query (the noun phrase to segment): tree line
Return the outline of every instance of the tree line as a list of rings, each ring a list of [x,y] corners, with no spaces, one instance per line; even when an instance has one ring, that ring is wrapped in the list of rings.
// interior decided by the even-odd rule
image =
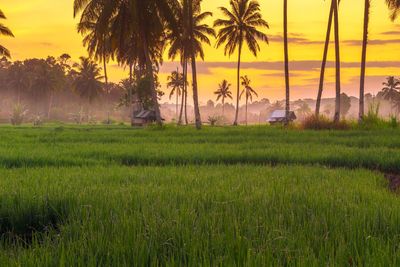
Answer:
[[[229,56],[237,52],[236,111],[234,125],[238,125],[238,119],[240,92],[240,80],[241,58],[242,52],[246,47],[255,57],[260,51],[260,42],[268,43],[268,37],[262,30],[270,27],[262,17],[260,4],[255,0],[231,0],[228,7],[219,7],[222,17],[215,20],[214,26],[207,25],[203,20],[214,15],[210,12],[203,12],[201,6],[201,0],[73,0],[74,17],[79,16],[78,32],[84,36],[83,42],[89,53],[90,58],[103,64],[105,87],[108,87],[107,63],[111,60],[115,60],[122,66],[129,67],[128,89],[126,102],[130,107],[135,96],[133,90],[139,83],[144,81],[148,82],[151,107],[155,111],[157,123],[162,124],[157,87],[157,75],[159,68],[163,61],[163,56],[166,49],[170,60],[178,58],[183,69],[182,102],[187,103],[188,79],[188,65],[191,67],[193,97],[195,121],[196,127],[200,130],[202,122],[199,106],[196,59],[204,59],[203,44],[211,45],[211,37],[216,37],[216,47],[224,46],[224,53]],[[336,81],[336,100],[334,118],[335,123],[340,120],[341,90],[339,11],[340,0],[332,0],[329,12],[327,32],[322,62],[315,114],[319,116],[321,99],[324,87],[324,79],[331,32],[333,27],[335,43]],[[365,0],[362,51],[360,66],[360,80],[359,117],[360,123],[364,117],[365,77],[369,21],[371,0]],[[286,103],[285,108],[288,123],[290,107],[290,98],[288,20],[287,12],[289,1],[283,0],[283,7],[284,59]],[[400,0],[385,0],[390,12],[390,18],[395,21],[400,11]],[[1,24],[0,33],[4,35],[13,36],[10,30]],[[9,56],[9,52],[4,47],[0,47],[2,55]],[[178,123],[182,123],[183,108],[181,110]],[[5,17],[1,11],[0,19]]]

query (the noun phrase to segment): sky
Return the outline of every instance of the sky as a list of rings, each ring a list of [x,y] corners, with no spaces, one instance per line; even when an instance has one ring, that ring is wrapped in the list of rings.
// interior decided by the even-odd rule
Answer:
[[[13,60],[21,60],[35,57],[44,59],[47,55],[58,56],[64,53],[70,54],[75,62],[81,56],[88,55],[82,44],[82,38],[76,31],[77,19],[73,19],[72,0],[0,0],[0,7],[8,18],[4,23],[11,28],[16,37],[12,38],[0,37],[0,43],[11,50]],[[327,25],[330,1],[326,0],[289,0],[289,48],[291,83],[291,96],[293,100],[307,98],[316,98],[319,78],[319,74]],[[284,99],[283,56],[282,34],[283,30],[283,0],[260,0],[263,18],[269,23],[269,29],[262,30],[269,36],[269,45],[261,44],[261,51],[256,58],[245,48],[242,57],[243,62],[242,75],[247,75],[252,82],[252,86],[259,94],[259,99],[267,98],[273,101]],[[400,76],[400,20],[392,23],[389,19],[389,14],[383,0],[372,0],[367,63],[366,93],[378,93],[386,76]],[[359,85],[363,15],[363,0],[342,0],[340,7],[340,26],[342,73],[342,90],[350,95],[357,96]],[[198,62],[200,100],[204,103],[209,99],[215,100],[213,93],[224,78],[232,84],[232,90],[235,91],[236,61],[238,56],[225,57],[222,49],[216,49],[212,39],[212,47],[205,46],[206,57],[204,62]],[[334,97],[334,48],[332,44],[330,49],[325,91],[323,97]],[[229,5],[229,0],[203,0],[202,10],[213,12],[214,16],[208,21],[211,25],[214,19],[221,17],[218,7]],[[175,62],[171,62],[166,58],[160,73],[160,80],[163,90],[169,95],[165,85],[168,74],[180,66]],[[126,77],[127,72],[114,62],[109,62],[110,80],[117,82]],[[167,96],[161,101],[169,101]]]

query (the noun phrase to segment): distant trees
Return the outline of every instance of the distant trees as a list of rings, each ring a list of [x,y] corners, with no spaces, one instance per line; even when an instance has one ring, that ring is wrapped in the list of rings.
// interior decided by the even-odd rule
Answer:
[[[175,93],[176,96],[176,112],[177,122],[178,120],[179,96],[184,93],[183,91],[185,82],[183,74],[177,70],[173,72],[172,72],[170,76],[168,76],[168,80],[167,87],[172,89],[171,90],[169,97],[170,100]],[[183,100],[181,104],[183,108]]]
[[[81,98],[87,100],[88,117],[89,115],[89,108],[93,101],[95,99],[99,96],[102,91],[103,85],[101,81],[104,78],[101,74],[102,69],[93,61],[90,59],[85,57],[81,57],[80,60],[81,61],[77,68],[77,69],[73,83],[74,88]]]
[[[7,27],[1,23],[0,24],[0,36],[3,36],[14,37],[14,36],[11,30]],[[0,46],[0,56],[4,56],[8,58],[10,58],[11,57],[10,52],[7,48],[1,45]],[[6,19],[6,17],[2,10],[0,10],[0,19]]]
[[[256,56],[260,50],[258,40],[268,44],[268,39],[267,35],[258,29],[264,27],[269,28],[268,24],[262,17],[260,10],[260,6],[258,2],[253,0],[230,0],[230,10],[224,7],[219,7],[225,18],[223,19],[217,19],[214,24],[214,27],[220,27],[217,36],[217,41],[216,46],[219,47],[225,44],[225,48],[224,51],[225,55],[231,55],[238,49],[237,74],[237,84],[236,107],[235,119],[233,124],[238,125],[239,105],[240,83],[240,78],[241,60],[243,45],[247,44],[248,48],[253,55]]]
[[[243,87],[243,89],[241,93],[240,94],[239,98],[242,98],[243,94],[245,97],[245,120],[246,126],[248,123],[248,105],[249,99],[251,103],[253,99],[253,95],[257,97],[258,97],[258,95],[256,91],[251,87],[251,81],[248,77],[247,75],[241,77],[241,84]]]
[[[232,93],[230,89],[231,84],[226,80],[223,80],[219,85],[219,86],[218,90],[213,93],[217,96],[216,102],[217,100],[218,102],[221,98],[222,106],[222,116],[224,116],[225,110],[225,99],[229,98],[232,99]]]

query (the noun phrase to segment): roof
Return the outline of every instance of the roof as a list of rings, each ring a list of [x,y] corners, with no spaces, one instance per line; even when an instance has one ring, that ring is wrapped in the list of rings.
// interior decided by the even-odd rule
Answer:
[[[277,110],[273,111],[269,119],[267,120],[270,122],[281,121],[285,119],[286,119],[286,111],[284,110]],[[294,112],[295,111],[290,111],[289,114],[289,120],[295,120],[297,118]]]
[[[155,112],[153,111],[148,110],[144,110],[140,112],[135,116],[135,118],[142,119],[151,119],[155,118]]]

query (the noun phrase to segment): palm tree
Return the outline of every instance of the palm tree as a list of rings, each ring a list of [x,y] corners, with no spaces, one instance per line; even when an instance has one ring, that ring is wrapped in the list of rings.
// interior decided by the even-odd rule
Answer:
[[[183,74],[177,70],[173,72],[172,72],[170,76],[168,76],[168,80],[167,87],[172,89],[170,93],[169,98],[170,100],[175,93],[176,96],[176,117],[178,118],[179,97],[182,93],[183,95],[184,83],[185,83],[184,80]],[[183,107],[183,102],[182,105]]]
[[[98,29],[99,36],[103,36],[111,28],[111,39],[112,49],[117,56],[118,61],[122,64],[129,64],[131,66],[136,62],[141,69],[141,72],[147,76],[150,82],[150,91],[157,122],[160,126],[162,122],[158,101],[156,85],[155,71],[162,60],[162,56],[164,45],[165,30],[167,25],[177,26],[173,10],[177,5],[177,0],[74,0],[74,16],[82,11],[82,16],[86,16],[90,19],[94,12],[99,12],[100,16],[96,26]]]
[[[225,99],[228,98],[233,99],[232,97],[232,93],[230,89],[231,84],[229,84],[227,80],[223,80],[221,84],[219,84],[219,86],[218,90],[213,93],[216,95],[217,95],[217,97],[216,101],[220,101],[218,100],[221,99],[222,105],[222,116],[224,116],[225,104]]]
[[[5,36],[14,37],[13,32],[12,34],[11,30],[1,23],[0,24],[0,36]],[[10,52],[8,49],[1,45],[0,46],[0,56],[4,56],[8,58],[10,58],[11,57]],[[6,19],[6,17],[4,13],[0,10],[0,19]]]
[[[181,101],[185,103],[185,119],[187,125],[187,86],[188,64],[191,63],[192,67],[193,93],[195,112],[196,127],[201,128],[201,117],[199,108],[198,97],[196,63],[196,59],[198,56],[204,61],[204,53],[202,43],[211,44],[208,36],[215,36],[215,31],[202,21],[213,15],[211,12],[201,12],[200,0],[182,0],[181,2],[175,11],[177,17],[178,27],[171,28],[166,38],[169,40],[170,46],[168,53],[169,58],[174,59],[179,55],[183,69],[184,81],[184,88]],[[182,105],[179,120],[179,124],[182,121],[183,109]]]
[[[364,115],[364,105],[365,87],[365,83],[366,61],[367,50],[368,34],[369,21],[370,9],[370,0],[365,0],[364,20],[363,35],[362,53],[361,64],[360,84],[360,88],[359,109],[359,123],[361,123],[363,119]]]
[[[268,24],[262,17],[260,10],[260,6],[258,2],[254,0],[231,0],[230,3],[231,11],[224,7],[219,7],[226,19],[219,19],[215,21],[214,26],[217,27],[222,27],[219,31],[217,37],[217,42],[216,44],[217,48],[224,44],[225,44],[225,55],[231,56],[238,48],[237,77],[237,86],[236,109],[234,125],[238,125],[239,105],[240,79],[241,56],[242,54],[243,45],[247,44],[248,48],[255,57],[260,50],[260,47],[257,40],[259,40],[268,44],[268,36],[257,29],[261,27],[269,28]]]
[[[391,100],[395,99],[400,92],[400,80],[395,78],[394,76],[390,76],[386,78],[387,81],[382,83],[384,87],[382,89],[383,97],[387,100]]]
[[[202,43],[207,43],[205,44],[211,45],[208,35],[215,36],[215,31],[206,24],[202,24],[204,19],[213,15],[211,12],[207,12],[201,13],[201,5],[200,7],[201,0],[183,0],[186,5],[188,9],[187,17],[189,22],[187,28],[188,34],[188,38],[187,49],[191,64],[192,74],[192,84],[194,105],[195,121],[196,128],[200,129],[202,125],[200,111],[199,106],[198,93],[197,74],[196,57],[200,55],[200,58],[204,59],[204,52],[202,47]],[[185,9],[185,4],[183,5]]]
[[[251,103],[254,95],[257,97],[258,97],[258,95],[254,89],[250,86],[251,80],[246,76],[241,76],[241,84],[244,88],[241,93],[240,95],[240,99],[245,93],[246,98],[245,111],[246,109],[245,116],[246,126],[248,123],[248,104],[249,98]]]
[[[284,13],[284,47],[285,67],[285,84],[286,88],[285,93],[286,91],[286,98],[285,96],[286,101],[285,108],[285,124],[286,126],[289,122],[290,110],[290,90],[289,69],[289,63],[288,42],[288,18],[287,14],[288,4],[288,0],[284,0],[284,9],[283,7]]]
[[[400,0],[386,0],[386,2],[391,13],[390,17],[392,21],[396,20],[400,12]]]
[[[333,4],[331,3],[330,11],[329,15],[328,22],[326,37],[324,49],[323,58],[321,67],[320,74],[319,88],[316,103],[316,108],[315,113],[316,117],[318,117],[320,113],[321,100],[323,91],[324,82],[326,65],[328,53],[332,25],[333,15]]]
[[[78,65],[77,70],[76,76],[73,82],[74,88],[81,98],[86,99],[88,104],[87,109],[88,109],[87,114],[89,118],[89,107],[95,98],[101,93],[103,86],[101,79],[104,79],[101,75],[102,70],[96,63],[88,58],[82,57],[80,59],[81,63]]]
[[[339,28],[338,7],[338,0],[332,0],[333,9],[334,15],[334,23],[335,41],[335,45],[336,69],[335,67],[336,73],[336,95],[335,112],[334,119],[335,123],[340,121],[341,99],[341,80],[340,59],[340,47],[339,32]]]

